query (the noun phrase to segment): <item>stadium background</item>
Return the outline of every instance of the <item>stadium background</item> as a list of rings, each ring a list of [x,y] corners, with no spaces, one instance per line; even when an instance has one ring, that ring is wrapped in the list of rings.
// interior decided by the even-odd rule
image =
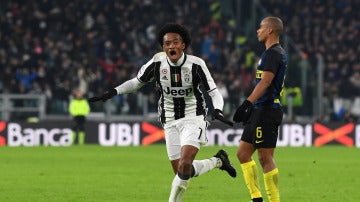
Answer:
[[[2,72],[0,82],[2,120],[1,124],[0,144],[5,145],[9,139],[8,135],[17,133],[9,130],[9,125],[19,124],[20,135],[27,136],[22,145],[30,144],[37,139],[28,134],[35,134],[44,142],[48,133],[58,126],[64,129],[70,127],[71,121],[68,111],[68,105],[74,88],[80,88],[87,97],[100,94],[107,89],[135,76],[139,67],[155,53],[161,50],[156,40],[157,29],[167,22],[177,22],[185,25],[190,29],[192,36],[192,44],[186,52],[203,57],[206,62],[225,100],[224,114],[228,117],[232,117],[232,113],[252,89],[254,73],[258,58],[264,47],[257,42],[256,30],[260,21],[264,16],[275,15],[283,19],[285,26],[285,33],[280,40],[289,54],[288,73],[285,84],[286,92],[282,99],[285,112],[285,122],[290,125],[290,130],[286,125],[282,127],[284,131],[289,130],[301,136],[294,136],[295,142],[303,138],[311,131],[311,145],[315,144],[316,139],[346,126],[351,132],[343,131],[327,142],[344,144],[347,135],[351,136],[352,142],[349,146],[358,146],[360,134],[359,120],[360,112],[360,66],[358,54],[360,50],[359,35],[360,24],[359,17],[360,2],[356,0],[337,0],[323,1],[319,0],[293,1],[287,0],[255,1],[218,0],[190,1],[139,0],[129,1],[102,0],[98,1],[21,0],[0,1],[0,67]],[[157,127],[156,118],[157,93],[153,91],[153,85],[149,84],[136,93],[125,95],[120,95],[108,102],[92,104],[87,128],[97,127],[89,132],[100,131],[100,125],[106,123],[110,129],[112,124],[126,124],[130,125],[129,133],[134,134],[133,124],[149,123]],[[211,126],[210,130],[230,130],[216,123]],[[88,139],[89,144],[99,141]],[[310,146],[304,143],[297,146]],[[31,94],[36,96],[30,99]]]

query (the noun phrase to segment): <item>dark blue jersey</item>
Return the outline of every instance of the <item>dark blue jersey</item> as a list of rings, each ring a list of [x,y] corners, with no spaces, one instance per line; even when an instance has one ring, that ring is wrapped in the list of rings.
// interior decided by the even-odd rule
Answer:
[[[270,85],[262,95],[255,103],[255,108],[261,108],[265,106],[272,106],[272,108],[277,108],[281,107],[280,100],[280,94],[282,90],[285,77],[286,68],[287,60],[286,54],[284,50],[280,44],[275,44],[263,52],[257,68],[256,75],[256,85],[259,83],[262,77],[262,73],[265,71],[270,71],[274,73],[275,77]]]

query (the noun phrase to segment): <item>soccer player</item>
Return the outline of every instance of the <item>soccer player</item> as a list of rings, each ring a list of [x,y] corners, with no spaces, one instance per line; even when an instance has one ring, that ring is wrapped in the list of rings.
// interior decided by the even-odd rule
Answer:
[[[233,116],[233,121],[244,123],[244,129],[237,153],[237,156],[240,162],[246,184],[251,196],[253,202],[258,202],[263,201],[259,185],[258,176],[258,170],[255,162],[252,157],[253,153],[257,150],[259,159],[263,172],[265,188],[268,198],[270,202],[279,202],[280,198],[278,184],[278,169],[274,160],[274,153],[276,146],[278,135],[278,126],[281,124],[283,116],[282,107],[279,100],[282,89],[285,76],[287,59],[286,54],[284,50],[279,43],[279,38],[283,30],[283,24],[280,18],[274,17],[268,17],[263,19],[257,32],[258,41],[264,43],[266,49],[262,54],[256,72],[256,85],[249,97],[240,105]]]
[[[167,152],[175,175],[172,184],[169,198],[169,202],[178,202],[182,200],[183,195],[189,184],[190,179],[203,174],[215,168],[219,168],[226,171],[232,177],[236,177],[236,171],[228,159],[228,155],[224,150],[220,150],[214,157],[202,160],[194,160],[199,150],[201,145],[205,144],[207,140],[205,132],[208,124],[206,117],[207,110],[203,95],[199,85],[202,85],[211,98],[214,109],[212,115],[213,119],[224,120],[222,111],[224,102],[204,61],[198,57],[191,55],[185,54],[184,50],[190,45],[191,39],[189,32],[184,26],[177,24],[169,23],[162,27],[158,34],[158,41],[164,50],[154,55],[152,59],[142,66],[135,78],[129,80],[109,91],[105,92],[102,96],[90,98],[89,101],[105,101],[116,95],[133,92],[140,88],[146,83],[154,80],[159,91],[160,95],[158,108],[159,120],[164,128]]]

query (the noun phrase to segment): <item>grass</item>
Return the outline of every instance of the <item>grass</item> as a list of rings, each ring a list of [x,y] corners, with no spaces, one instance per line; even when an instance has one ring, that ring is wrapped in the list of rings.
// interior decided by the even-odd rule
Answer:
[[[55,201],[119,201],[123,202],[152,201],[167,201],[173,176],[164,145],[156,145],[144,147],[102,147],[94,145],[61,147],[0,147],[0,201]],[[276,160],[280,173],[280,188],[282,201],[289,202],[353,201],[360,198],[359,156],[359,149],[336,146],[329,146],[317,148],[299,148],[281,147],[276,150]],[[217,169],[192,180],[183,200],[191,202],[230,202],[249,201],[249,196],[244,183],[241,170],[235,155],[237,147],[226,147],[231,160],[235,164],[238,171],[238,177],[234,179],[227,176],[225,172]],[[207,158],[215,154],[220,147],[203,147],[198,154],[197,159]],[[263,188],[262,174],[260,183]]]

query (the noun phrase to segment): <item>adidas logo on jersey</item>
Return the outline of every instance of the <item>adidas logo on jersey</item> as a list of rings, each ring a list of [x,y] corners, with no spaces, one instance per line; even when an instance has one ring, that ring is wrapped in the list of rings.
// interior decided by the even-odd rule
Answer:
[[[168,80],[168,79],[165,75],[164,77],[163,75],[162,80]]]

